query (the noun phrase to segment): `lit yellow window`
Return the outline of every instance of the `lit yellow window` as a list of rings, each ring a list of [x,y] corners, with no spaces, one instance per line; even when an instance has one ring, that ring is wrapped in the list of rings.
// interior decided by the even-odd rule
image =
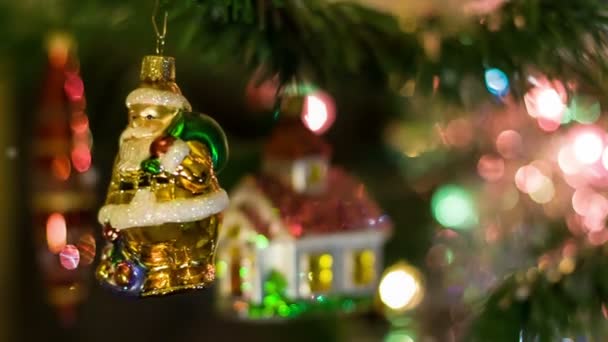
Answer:
[[[307,176],[307,183],[312,186],[316,186],[323,178],[324,174],[324,170],[321,165],[317,164],[312,164],[310,167],[309,172]]]
[[[332,265],[333,267],[333,258],[331,254],[319,254],[310,256],[309,261],[310,268],[309,273],[310,288],[311,292],[324,292],[330,290],[332,286],[333,276]]]
[[[366,286],[371,284],[374,280],[376,275],[375,272],[375,255],[373,251],[368,249],[363,250],[359,250],[354,253],[354,271],[353,275],[354,277],[353,282],[358,286]]]

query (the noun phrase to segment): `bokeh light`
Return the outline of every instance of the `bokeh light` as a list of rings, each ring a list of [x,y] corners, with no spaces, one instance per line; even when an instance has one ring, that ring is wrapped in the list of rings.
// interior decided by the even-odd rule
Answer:
[[[608,170],[608,147],[606,147],[603,152],[602,155],[602,164],[605,170]]]
[[[477,165],[477,169],[480,176],[486,180],[490,182],[494,182],[499,181],[502,177],[504,173],[505,165],[503,159],[499,157],[488,155],[483,155],[479,160]]]
[[[53,175],[58,179],[64,181],[68,179],[70,175],[71,171],[71,166],[70,161],[68,157],[64,155],[61,155],[54,157],[51,163],[51,170]]]
[[[565,108],[566,108],[562,98],[556,89],[549,87],[536,87],[527,92],[524,98],[526,108],[529,115],[535,118],[540,118],[559,123],[561,123],[562,115]]]
[[[424,290],[422,282],[422,277],[418,270],[404,263],[400,263],[386,270],[379,284],[378,291],[380,299],[385,306],[394,311],[402,312],[416,307],[421,301],[424,295]]]
[[[335,120],[335,108],[330,97],[321,93],[307,96],[302,115],[302,120],[306,127],[316,134],[322,134],[330,128]]]
[[[464,229],[469,228],[477,223],[477,214],[473,199],[470,193],[465,189],[456,185],[444,185],[434,193],[431,201],[432,211],[435,218],[442,226],[457,229]]]
[[[560,168],[565,174],[570,175],[578,173],[582,169],[583,165],[577,160],[573,147],[570,145],[566,145],[561,147],[558,153],[558,164]]]
[[[75,114],[72,118],[70,122],[71,129],[72,129],[75,134],[80,135],[87,134],[89,131],[89,123],[88,116],[83,113],[79,113],[81,114]]]
[[[413,338],[409,332],[400,330],[396,330],[394,331],[390,331],[386,337],[385,338],[383,342],[415,342],[414,338]]]
[[[527,166],[520,167],[515,174],[515,183],[517,187],[521,192],[526,193],[533,193],[537,191],[541,188],[546,177],[535,166],[531,165],[525,165]]]
[[[555,195],[555,188],[553,182],[547,177],[543,177],[542,182],[539,188],[529,194],[532,200],[539,204],[543,204],[547,203],[551,201]]]
[[[603,139],[598,133],[594,131],[589,130],[587,131],[582,131],[577,133],[574,139],[573,146],[575,156],[578,161],[583,164],[592,164],[596,162],[601,158],[604,147]]]
[[[90,169],[92,160],[91,156],[91,152],[89,148],[86,144],[79,144],[74,147],[71,153],[72,163],[75,169],[79,172],[85,172]]]
[[[79,101],[83,99],[84,95],[84,84],[81,78],[78,73],[74,72],[66,72],[66,78],[64,84],[64,89],[66,94],[71,101]]]
[[[65,269],[69,270],[73,270],[77,268],[79,264],[80,260],[80,255],[79,251],[77,247],[73,245],[66,245],[61,251],[59,255],[60,263]]]
[[[64,33],[57,33],[57,32],[50,35],[47,40],[47,45],[49,61],[54,67],[59,68],[64,67],[67,63],[69,55],[69,50],[72,44],[70,36]]]
[[[562,123],[561,121],[543,118],[537,118],[537,123],[539,127],[540,128],[544,131],[547,132],[551,132],[555,131],[559,128]]]
[[[67,238],[67,228],[66,221],[63,215],[59,213],[52,213],[48,218],[46,224],[46,237],[48,249],[53,253],[57,254],[63,249],[66,244]]]
[[[520,157],[522,153],[523,149],[523,141],[521,135],[517,131],[511,130],[506,130],[501,132],[498,136],[496,140],[496,149],[504,158],[509,159],[514,159]]]
[[[507,95],[509,91],[509,80],[506,74],[502,70],[495,68],[490,68],[485,71],[484,77],[486,86],[489,92],[494,95],[501,97]]]
[[[591,214],[597,214],[597,212],[593,213],[595,211],[599,208],[608,210],[608,199],[601,195],[597,193],[593,190],[588,188],[582,188],[575,191],[572,197],[572,207],[576,213],[582,216],[587,216]]]
[[[591,124],[597,121],[600,117],[601,111],[600,103],[596,100],[590,97],[578,95],[573,97],[570,101],[568,108],[568,112],[572,119],[580,123],[585,124]]]
[[[445,142],[449,145],[458,148],[465,148],[470,145],[473,139],[473,125],[469,119],[465,118],[459,118],[449,121],[446,127],[444,133]]]

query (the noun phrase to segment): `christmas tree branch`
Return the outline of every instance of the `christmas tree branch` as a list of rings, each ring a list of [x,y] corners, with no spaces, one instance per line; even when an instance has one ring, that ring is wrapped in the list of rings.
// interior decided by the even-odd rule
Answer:
[[[538,265],[510,276],[490,295],[471,328],[471,334],[466,341],[557,341],[576,332],[597,331],[603,320],[602,312],[604,303],[608,298],[608,276],[605,271],[608,266],[608,251],[604,245],[599,247],[587,247],[576,255],[566,255],[562,252],[557,253],[550,258],[541,258]]]

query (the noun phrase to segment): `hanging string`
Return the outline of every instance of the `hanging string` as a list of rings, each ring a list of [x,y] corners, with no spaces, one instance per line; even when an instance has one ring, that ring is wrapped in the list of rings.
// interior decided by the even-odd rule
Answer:
[[[159,0],[156,0],[152,16],[152,23],[155,31],[156,37],[156,55],[162,55],[164,51],[165,40],[167,33],[167,28],[168,12],[164,10],[164,17],[162,27],[162,33],[159,29],[156,18],[159,10],[160,5],[159,4]]]

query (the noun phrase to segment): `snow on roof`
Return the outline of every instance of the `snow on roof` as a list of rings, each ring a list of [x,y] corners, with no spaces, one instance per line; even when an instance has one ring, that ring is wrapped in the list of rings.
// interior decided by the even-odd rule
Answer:
[[[297,193],[273,177],[266,175],[259,175],[254,177],[254,184],[279,212],[281,220],[291,235],[297,238],[308,235],[338,233],[343,232],[367,230],[376,230],[384,232],[393,228],[389,217],[383,213],[376,203],[368,195],[363,184],[356,180],[341,169],[333,167],[329,171],[326,192],[315,195]],[[240,209],[249,219],[259,234],[269,235],[268,229],[269,223],[261,219],[259,215],[244,203]]]

